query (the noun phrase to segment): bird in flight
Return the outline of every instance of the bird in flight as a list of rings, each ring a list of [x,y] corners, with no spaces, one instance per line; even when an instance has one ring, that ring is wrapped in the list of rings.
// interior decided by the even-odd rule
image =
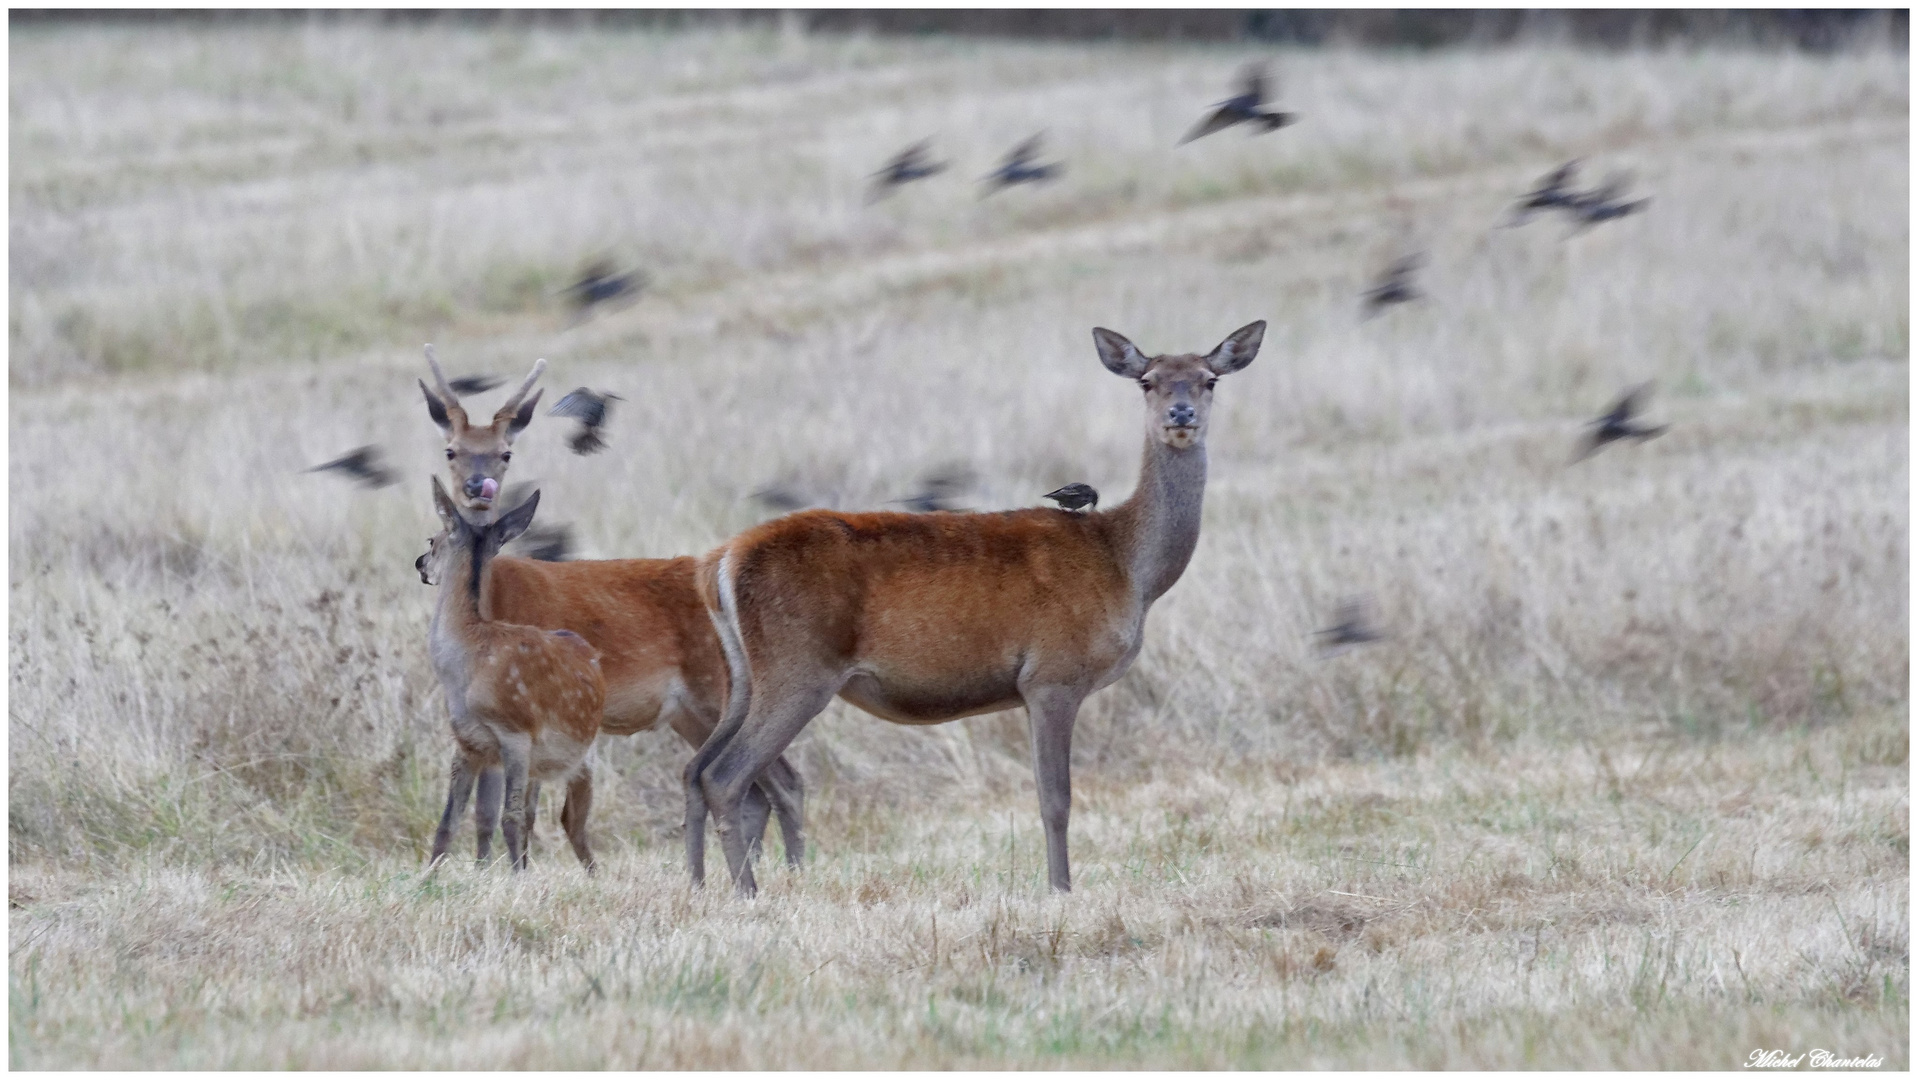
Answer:
[[[550,411],[549,415],[564,416],[579,420],[579,427],[569,441],[569,446],[576,455],[588,455],[603,450],[606,444],[600,434],[600,430],[606,419],[612,401],[624,400],[617,395],[607,392],[596,392],[582,386],[561,398]]]
[[[528,529],[517,542],[517,553],[520,557],[549,562],[568,561],[575,546],[571,526],[566,524],[539,525]]]
[[[1411,283],[1412,274],[1424,263],[1423,253],[1414,253],[1399,258],[1388,267],[1373,286],[1364,293],[1364,319],[1370,319],[1387,307],[1421,298],[1423,294]]]
[[[1250,123],[1256,126],[1255,134],[1274,131],[1297,120],[1297,113],[1267,110],[1267,78],[1264,64],[1251,64],[1242,71],[1238,94],[1217,104],[1214,110],[1180,140],[1181,145],[1242,123]]]
[[[1353,647],[1382,640],[1384,635],[1370,624],[1365,602],[1357,597],[1341,602],[1335,612],[1333,625],[1316,632],[1322,654],[1328,657],[1348,650]]]
[[[1639,413],[1655,384],[1649,381],[1628,389],[1613,403],[1605,414],[1588,424],[1592,429],[1581,441],[1579,450],[1572,463],[1584,460],[1609,443],[1629,438],[1643,442],[1665,432],[1669,425],[1648,426],[1634,423],[1633,419]]]
[[[502,385],[503,380],[492,375],[480,374],[452,379],[447,384],[449,389],[455,394],[461,397],[485,392]]]
[[[1099,498],[1098,492],[1090,485],[1083,483],[1070,483],[1046,494],[1044,498],[1054,501],[1062,508],[1068,511],[1096,508]]]
[[[1040,182],[1054,178],[1064,168],[1061,163],[1040,165],[1034,163],[1045,135],[1041,133],[1032,136],[1015,147],[995,171],[982,179],[990,185],[981,196],[989,195],[1001,189],[1022,183]]]
[[[1580,195],[1568,188],[1580,163],[1577,158],[1558,167],[1540,180],[1537,188],[1523,196],[1513,209],[1512,217],[1506,223],[1507,228],[1525,224],[1535,211],[1554,209],[1575,210]]]
[[[1577,223],[1569,235],[1574,235],[1605,221],[1614,220],[1644,210],[1651,201],[1649,197],[1633,200],[1621,200],[1631,183],[1630,173],[1614,173],[1603,185],[1589,192],[1574,195],[1569,209]]]
[[[397,475],[384,465],[379,447],[370,444],[358,448],[339,458],[303,471],[310,472],[336,471],[366,487],[376,489],[392,485],[397,482]]]
[[[977,476],[972,469],[962,464],[940,466],[923,476],[920,482],[920,493],[895,502],[906,506],[909,511],[918,513],[949,512],[959,509],[952,502],[967,492],[977,483]]]
[[[894,188],[910,182],[926,178],[943,171],[948,167],[948,163],[931,161],[928,156],[930,139],[916,143],[902,151],[889,161],[885,167],[871,176],[874,182],[868,197],[868,203],[881,199]]]
[[[637,270],[622,272],[610,258],[598,258],[581,271],[580,277],[563,291],[570,297],[575,309],[570,325],[576,325],[590,316],[595,308],[622,298],[634,299],[646,282],[645,275]]]

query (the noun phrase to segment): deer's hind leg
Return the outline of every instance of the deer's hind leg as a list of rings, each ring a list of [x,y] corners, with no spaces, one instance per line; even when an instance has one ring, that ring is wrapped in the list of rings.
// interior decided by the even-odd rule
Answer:
[[[779,692],[767,692],[755,686],[746,720],[714,754],[706,753],[725,731],[718,733],[694,760],[710,759],[696,777],[701,802],[712,811],[738,894],[751,895],[757,891],[740,813],[745,794],[805,726],[828,704],[844,681],[844,675],[816,671],[803,678],[765,680],[767,687],[778,687]]]
[[[785,849],[787,865],[795,868],[802,866],[804,849],[803,828],[804,787],[803,778],[782,754],[769,765],[756,784],[755,791],[764,790],[777,813]],[[761,821],[761,832],[765,824]]]
[[[574,853],[588,874],[595,873],[596,863],[588,844],[586,825],[593,798],[593,780],[591,763],[587,761],[569,781],[561,815],[561,822]]]

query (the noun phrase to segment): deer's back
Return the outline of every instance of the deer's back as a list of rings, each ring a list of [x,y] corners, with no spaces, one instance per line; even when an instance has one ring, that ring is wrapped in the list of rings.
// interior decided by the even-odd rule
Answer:
[[[883,717],[910,722],[939,720],[1017,704],[1016,684],[1022,673],[1050,665],[1061,669],[1048,678],[1076,681],[1078,671],[1099,682],[1106,669],[1131,660],[1140,619],[1116,555],[1113,521],[1103,515],[1036,509],[986,514],[935,514],[806,512],[775,520],[742,534],[707,557],[730,582],[742,634],[757,671],[762,658],[803,652],[805,661],[860,672],[847,687],[846,697]]]
[[[539,628],[570,630],[598,650],[608,706],[604,723],[607,733],[624,734],[652,727],[669,698],[683,693],[699,711],[715,716],[723,709],[729,674],[715,632],[694,587],[695,559],[688,557],[669,559],[590,560],[557,563],[499,556],[489,564],[492,618]]]
[[[506,729],[532,735],[536,743],[558,737],[575,744],[589,744],[598,734],[606,693],[598,654],[583,638],[566,631],[554,632],[493,621],[479,629],[473,651],[466,699],[473,712]]]

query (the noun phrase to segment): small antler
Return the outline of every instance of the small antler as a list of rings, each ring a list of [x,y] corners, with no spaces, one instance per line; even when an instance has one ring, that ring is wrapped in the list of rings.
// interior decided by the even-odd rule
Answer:
[[[435,422],[451,437],[452,433],[467,426],[468,418],[459,401],[459,397],[450,387],[437,358],[435,347],[428,342],[424,347],[426,359],[436,380],[439,402],[442,411],[433,410],[433,392],[427,392],[429,409]],[[427,388],[422,381],[423,392]]]
[[[521,385],[496,413],[496,420],[511,417],[518,412],[535,383],[542,373],[546,365],[545,359],[541,358],[536,360],[529,374]]]

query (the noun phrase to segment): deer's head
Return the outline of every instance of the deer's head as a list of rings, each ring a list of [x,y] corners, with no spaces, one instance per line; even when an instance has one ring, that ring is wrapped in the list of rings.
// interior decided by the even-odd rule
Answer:
[[[457,553],[473,552],[473,582],[476,590],[480,567],[505,545],[525,532],[534,517],[541,494],[536,490],[517,507],[498,516],[498,520],[490,523],[472,521],[457,505],[436,475],[431,480],[435,509],[442,526],[440,533],[429,539],[427,552],[414,563],[424,584],[438,584]]]
[[[446,439],[444,450],[455,503],[468,512],[490,520],[511,456],[513,440],[530,424],[542,391],[529,393],[545,366],[544,359],[537,360],[521,386],[499,409],[488,426],[472,425],[437,361],[432,344],[424,350],[435,379],[436,389],[419,382],[431,417]]]
[[[1237,330],[1207,355],[1186,354],[1145,357],[1128,338],[1103,328],[1094,328],[1093,337],[1102,362],[1113,373],[1136,380],[1145,392],[1147,437],[1156,438],[1177,450],[1203,444],[1214,387],[1219,377],[1243,369],[1257,356],[1266,324],[1262,319]]]

